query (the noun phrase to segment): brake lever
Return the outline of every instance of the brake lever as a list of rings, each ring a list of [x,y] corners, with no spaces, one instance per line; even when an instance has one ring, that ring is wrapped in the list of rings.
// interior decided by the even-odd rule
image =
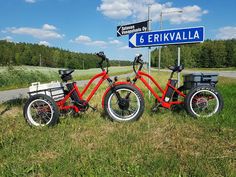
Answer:
[[[144,63],[142,59],[139,59],[139,63],[143,65]]]

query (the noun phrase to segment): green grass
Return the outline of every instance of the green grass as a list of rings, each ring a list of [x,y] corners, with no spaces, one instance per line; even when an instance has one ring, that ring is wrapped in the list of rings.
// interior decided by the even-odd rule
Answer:
[[[60,68],[35,67],[29,66],[21,66],[15,67],[9,66],[11,67],[1,67],[0,70],[0,91],[3,90],[7,90],[11,89],[27,87],[33,82],[49,82],[53,80],[56,81],[61,81],[58,71]],[[74,81],[75,80],[86,80],[91,78],[96,74],[100,73],[102,69],[96,68],[92,68],[94,69],[82,70],[76,70],[73,74]],[[124,74],[128,73],[131,73],[132,71],[131,67],[110,67],[109,70],[109,75],[111,76]]]
[[[228,176],[236,177],[236,121],[235,117],[236,113],[235,107],[236,103],[236,80],[221,78],[217,88],[221,91],[224,98],[225,106],[222,114],[206,119],[194,119],[188,116],[184,110],[178,113],[163,109],[153,115],[150,110],[154,99],[148,100],[148,93],[139,81],[138,85],[143,89],[145,95],[146,105],[145,113],[139,121],[131,123],[116,123],[106,119],[102,115],[101,100],[101,96],[106,86],[102,87],[91,101],[92,106],[98,106],[98,112],[89,111],[77,117],[62,117],[59,124],[54,127],[32,128],[26,124],[22,115],[22,106],[25,100],[18,100],[1,105],[0,110],[0,176],[103,176],[174,176],[178,177],[201,176]],[[160,74],[159,81],[163,84],[170,74],[160,73],[153,73],[155,77]]]

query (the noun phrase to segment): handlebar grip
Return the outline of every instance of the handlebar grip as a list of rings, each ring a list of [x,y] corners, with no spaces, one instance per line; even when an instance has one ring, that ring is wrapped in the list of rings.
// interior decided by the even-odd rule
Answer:
[[[104,53],[105,52],[100,52],[95,54],[103,60],[107,59]]]
[[[136,56],[133,63],[133,69],[136,74],[137,74],[137,72],[135,68],[136,63],[140,64],[138,71],[139,69],[139,71],[142,70],[143,65],[144,63],[142,59],[141,60],[142,54],[140,54]]]
[[[143,60],[141,59],[142,55],[143,54],[139,54],[139,55],[135,57],[135,62],[141,64],[143,64]]]
[[[109,59],[105,56],[104,52],[100,51],[102,52],[96,53],[97,56],[101,58],[101,60],[98,64],[98,65],[104,72],[103,64],[104,60],[106,63],[107,73],[108,71],[109,63]]]
[[[109,59],[105,56],[104,52],[100,52],[95,54],[102,59],[101,62],[98,62],[102,64],[104,60],[108,63],[109,63]]]

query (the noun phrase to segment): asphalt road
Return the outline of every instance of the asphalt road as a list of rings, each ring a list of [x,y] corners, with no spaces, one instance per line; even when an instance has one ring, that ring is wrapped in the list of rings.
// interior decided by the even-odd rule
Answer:
[[[21,98],[27,98],[28,96],[29,89],[27,88],[19,88],[21,89],[8,90],[4,91],[0,91],[0,103],[3,103],[7,101],[16,99]],[[78,87],[82,87],[86,85],[89,81],[90,80],[83,80],[79,81],[76,81],[78,86]],[[128,77],[132,78],[133,76],[132,75],[134,74],[126,74],[118,76],[118,80],[123,80],[127,77]],[[93,82],[96,83],[100,80],[98,79],[97,79]],[[113,79],[114,79],[114,75],[113,77],[110,78]],[[119,78],[123,78],[121,79],[120,79]],[[105,80],[104,82],[106,82]]]
[[[0,91],[0,103],[2,103],[11,100],[19,98],[27,98],[28,96],[28,88],[20,88],[22,89],[17,89],[4,91]],[[236,83],[236,71],[210,71],[208,72],[211,73],[219,73],[219,76],[234,78]],[[88,82],[88,80],[83,80],[81,81],[77,81],[78,86],[81,87],[85,86]],[[125,75],[121,75],[118,77],[123,79],[122,80],[128,76],[132,78],[133,78],[132,74],[123,74]],[[185,70],[181,72],[184,73],[188,73],[197,72],[195,71]],[[160,70],[163,71],[171,71],[169,70]],[[209,71],[202,71],[203,72],[207,72]],[[94,81],[97,82],[98,82],[98,80]],[[155,70],[157,69],[153,69],[151,70]],[[198,71],[198,72],[202,72],[200,71]],[[113,78],[115,77],[110,77]]]

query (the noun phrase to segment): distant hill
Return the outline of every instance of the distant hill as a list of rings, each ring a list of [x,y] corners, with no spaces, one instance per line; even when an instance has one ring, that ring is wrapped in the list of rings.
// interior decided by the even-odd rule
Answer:
[[[40,66],[55,67],[59,67],[79,69],[83,69],[96,68],[97,64],[100,60],[96,55],[87,53],[83,53],[71,52],[71,51],[53,47],[49,47],[42,45],[26,43],[17,43],[9,42],[5,40],[0,40],[0,65],[4,66],[9,64],[14,65],[23,65]],[[119,66],[117,65],[124,66],[131,65],[131,61],[125,61],[111,60],[109,65],[115,66]]]

